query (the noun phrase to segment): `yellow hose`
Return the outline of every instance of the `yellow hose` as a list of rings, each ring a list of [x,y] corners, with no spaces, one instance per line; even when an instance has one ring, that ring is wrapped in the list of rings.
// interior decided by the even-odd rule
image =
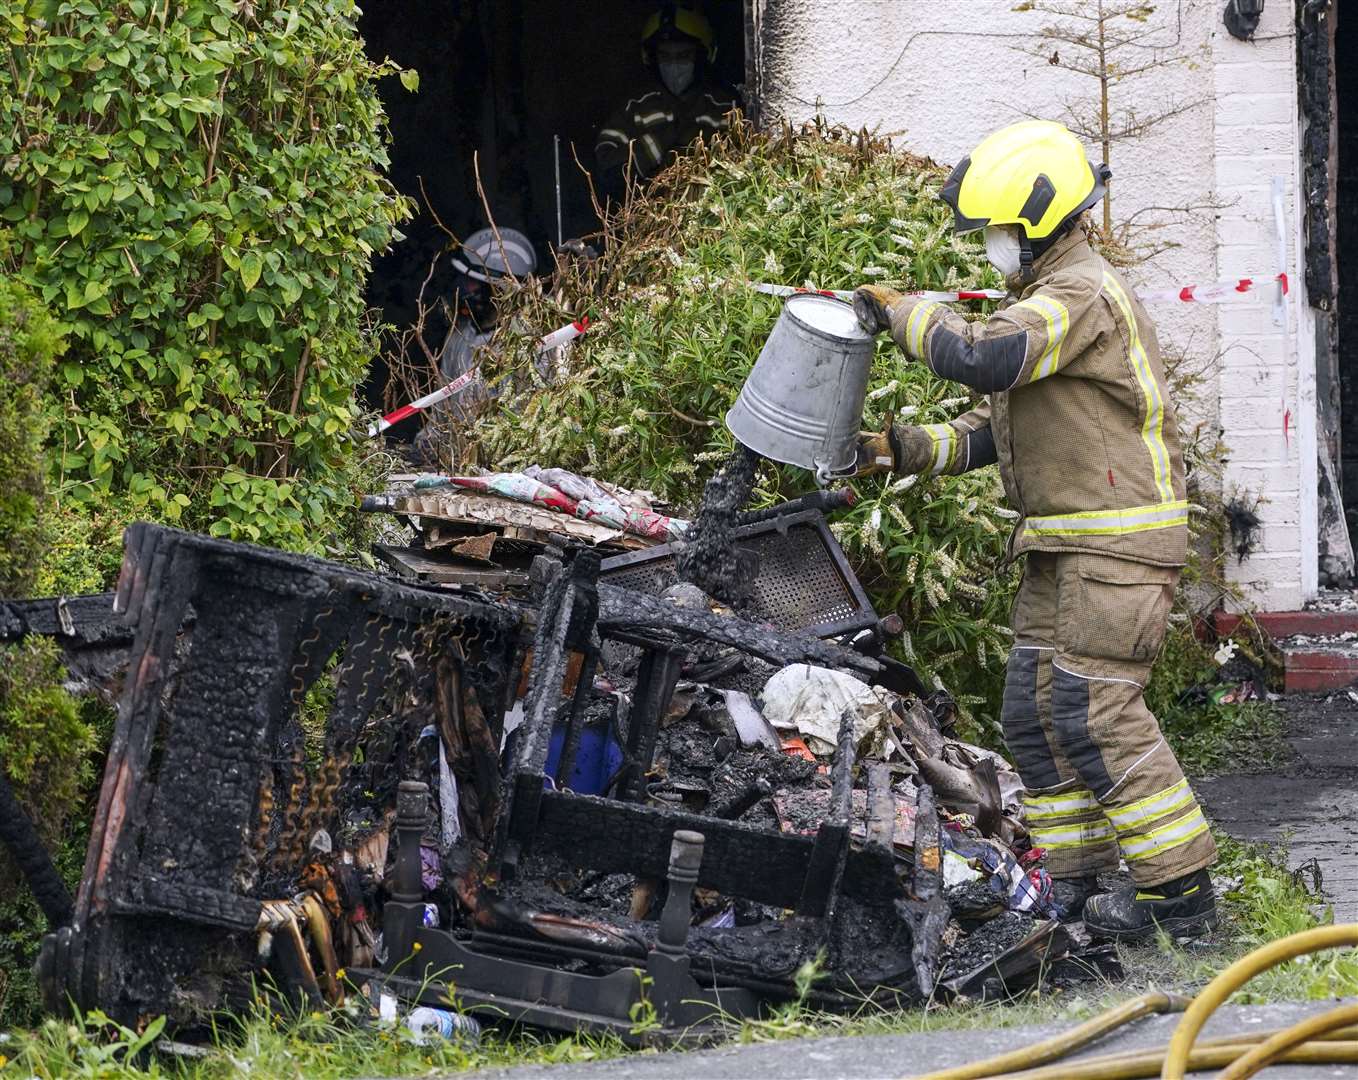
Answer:
[[[1064,1080],[1072,1068],[1079,1068],[1094,1071],[1132,1065],[1142,1068],[1152,1055],[1158,1070],[1168,1046],[1163,1044],[1151,1049],[1121,1051],[1084,1059],[1078,1062],[1027,1070],[1014,1073],[988,1076],[982,1080]],[[1241,1055],[1272,1036],[1280,1034],[1287,1029],[1275,1029],[1256,1032],[1241,1033],[1198,1041],[1194,1051],[1230,1049],[1234,1055]],[[1358,1028],[1341,1028],[1321,1038],[1328,1040],[1358,1040]],[[1155,1076],[1155,1071],[1146,1075]]]
[[[1274,1061],[1283,1053],[1298,1045],[1358,1022],[1358,1004],[1349,1004],[1304,1020],[1266,1039],[1232,1063],[1218,1075],[1217,1080],[1246,1080]]]
[[[981,1061],[930,1073],[918,1080],[977,1080],[1011,1070],[1032,1068],[1060,1058],[1129,1023],[1147,1015],[1183,1011],[1190,1005],[1190,1000],[1174,993],[1152,992],[1123,1003],[1062,1034],[1024,1048],[1012,1051]]]
[[[1159,1075],[1165,1052],[1163,1047],[1145,1052],[1090,1059],[995,1077],[994,1080],[1149,1080]],[[1358,1064],[1358,1041],[1318,1041],[1293,1048],[1275,1059],[1276,1063],[1303,1064]],[[1224,1067],[1253,1047],[1252,1043],[1238,1042],[1211,1047],[1202,1047],[1192,1050],[1185,1062],[1185,1069],[1194,1072]]]
[[[1178,995],[1151,993],[1124,1003],[1066,1033],[1031,1046],[979,1062],[929,1073],[918,1080],[1118,1080],[1160,1075],[1161,1080],[1184,1080],[1185,1072],[1231,1066],[1217,1080],[1243,1080],[1273,1062],[1358,1064],[1358,1005],[1344,1006],[1282,1030],[1228,1036],[1193,1044],[1207,1018],[1242,985],[1265,970],[1304,954],[1358,943],[1358,924],[1345,924],[1307,930],[1261,947],[1226,968],[1185,1008]],[[1067,1055],[1111,1031],[1145,1015],[1174,1011],[1184,1013],[1167,1047],[1147,1052],[1127,1052],[1088,1059],[1075,1065],[1036,1067]]]
[[[1161,1080],[1184,1080],[1194,1042],[1207,1018],[1241,986],[1257,975],[1279,964],[1308,953],[1346,945],[1358,945],[1358,924],[1341,924],[1304,931],[1265,945],[1232,964],[1215,978],[1199,993],[1181,1019],[1171,1039],[1161,1072]]]
[[[992,1072],[972,1073],[972,1080],[1064,1080],[1073,1068],[1090,1069],[1091,1075],[1104,1076],[1100,1070],[1132,1064],[1143,1070],[1153,1057],[1154,1068],[1143,1075],[1156,1076],[1168,1046],[1162,1045],[1151,1050],[1127,1050],[1085,1059],[1076,1063],[1027,1069],[1019,1072],[998,1074]],[[1230,1049],[1234,1055],[1241,1055],[1268,1039],[1283,1033],[1289,1029],[1273,1029],[1254,1032],[1245,1032],[1198,1041],[1194,1051]],[[1358,1041],[1358,1026],[1336,1028],[1317,1038],[1329,1041]],[[1001,1058],[975,1065],[958,1067],[959,1075],[962,1069],[993,1068],[993,1063]],[[912,1079],[917,1080],[934,1080],[951,1074],[946,1071]],[[1111,1010],[1095,1019],[1103,1020],[1111,1014]],[[1043,1043],[1028,1049],[1036,1050]],[[1025,1053],[1018,1050],[1015,1055]]]

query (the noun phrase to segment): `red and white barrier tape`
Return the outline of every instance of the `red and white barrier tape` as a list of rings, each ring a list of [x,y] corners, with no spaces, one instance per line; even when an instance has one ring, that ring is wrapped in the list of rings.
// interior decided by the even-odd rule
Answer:
[[[1275,285],[1279,287],[1283,296],[1289,292],[1289,282],[1286,272],[1262,278],[1247,277],[1201,285],[1187,285],[1180,289],[1138,290],[1137,294],[1143,302],[1182,302],[1215,303],[1231,299],[1240,294]]]
[[[1288,275],[1282,273],[1264,277],[1247,277],[1199,285],[1193,284],[1179,288],[1136,290],[1136,295],[1144,302],[1158,303],[1166,302],[1218,303],[1252,291],[1274,285],[1279,286],[1284,296],[1289,289]],[[952,302],[971,300],[1002,300],[1007,294],[1002,290],[980,290],[934,291],[913,291],[905,295],[931,301]],[[758,283],[752,283],[752,287],[759,292],[776,296],[787,296],[807,293],[828,296],[843,300],[852,300],[852,291],[826,290]]]
[[[368,429],[368,437],[374,437],[397,423],[410,417],[457,394],[473,382],[479,373],[479,368],[472,368],[448,384],[385,415]],[[590,321],[588,316],[583,316],[579,320],[555,330],[539,339],[536,350],[540,353],[561,346],[584,334],[588,329]]]
[[[1279,298],[1289,292],[1289,281],[1286,273],[1260,277],[1247,277],[1204,284],[1192,284],[1177,288],[1137,290],[1137,295],[1144,303],[1219,303],[1265,287],[1277,286]],[[368,429],[372,438],[397,423],[458,393],[475,379],[479,369],[472,369],[445,386],[384,416]],[[1007,295],[1003,290],[981,289],[974,290],[936,291],[932,290],[912,291],[906,295],[930,301],[949,302],[984,300],[1002,300]],[[852,299],[852,291],[816,289],[752,282],[751,287],[763,294],[784,297],[799,294],[816,294],[848,301]],[[538,341],[538,352],[558,347],[584,334],[590,325],[588,315],[546,335]]]
[[[1007,294],[1002,290],[926,291],[911,291],[905,295],[931,301],[954,302],[969,300],[1002,300]],[[783,297],[799,294],[814,294],[850,301],[853,295],[853,291],[826,290],[758,283],[752,283],[752,287],[757,291],[765,294]]]
[[[590,323],[589,315],[585,316],[544,336],[537,342],[537,348],[539,352],[547,351],[565,344],[581,336],[588,330]]]

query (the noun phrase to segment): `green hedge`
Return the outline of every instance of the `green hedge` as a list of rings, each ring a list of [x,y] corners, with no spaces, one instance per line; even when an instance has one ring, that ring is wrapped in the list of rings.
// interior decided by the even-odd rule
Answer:
[[[353,0],[76,0],[18,0],[0,7],[7,58],[0,66],[0,511],[0,594],[92,592],[110,586],[117,570],[123,525],[138,516],[296,549],[318,551],[356,519],[345,512],[368,467],[353,436],[354,392],[375,350],[364,324],[363,289],[371,255],[391,242],[406,205],[384,179],[386,130],[374,83],[396,67],[371,63],[362,52]],[[112,713],[97,701],[74,703],[61,687],[65,677],[54,643],[32,639],[0,650],[0,760],[69,879],[78,877],[101,744]],[[45,924],[11,868],[0,865],[0,1024],[31,1021],[37,1001],[28,968]],[[51,503],[42,507],[44,433]],[[61,331],[68,347],[54,370]]]
[[[98,0],[18,0],[0,14],[11,62],[0,66],[0,216],[11,241],[0,255],[69,328],[70,348],[60,369],[52,470],[58,494],[231,537],[317,551],[340,508],[352,504],[354,392],[373,354],[374,342],[363,328],[363,289],[371,255],[389,244],[407,207],[381,173],[387,163],[385,122],[374,84],[396,67],[369,62],[356,32],[353,0]]]
[[[18,797],[72,887],[77,883],[89,829],[89,807],[96,790],[96,746],[111,734],[112,710],[95,699],[77,703],[63,687],[66,676],[59,645],[51,638],[29,637],[15,644],[0,646],[0,761]],[[0,1027],[35,1020],[39,1002],[30,969],[47,924],[8,854],[0,849]]]
[[[44,535],[40,518],[44,496],[43,451],[47,430],[43,401],[55,359],[64,347],[53,319],[16,280],[0,276],[0,539],[0,597],[28,596],[35,581]]]

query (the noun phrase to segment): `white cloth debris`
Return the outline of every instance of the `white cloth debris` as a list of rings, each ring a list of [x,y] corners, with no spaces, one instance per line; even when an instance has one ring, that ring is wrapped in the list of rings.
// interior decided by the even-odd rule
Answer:
[[[442,739],[433,725],[428,725],[421,730],[420,738],[433,738],[437,741],[439,774],[439,801],[441,817],[441,848],[446,854],[461,836],[459,810],[459,799],[456,780],[449,765]]]
[[[841,718],[846,709],[852,711],[856,746],[860,755],[873,751],[890,725],[892,693],[882,688],[869,686],[843,672],[805,664],[794,664],[781,669],[765,685],[762,696],[764,718],[776,728],[783,731],[795,730],[802,735],[811,751],[819,756],[834,756]]]
[[[524,721],[523,700],[516,700],[511,709],[504,714],[500,749],[502,752],[510,735],[521,726]]]

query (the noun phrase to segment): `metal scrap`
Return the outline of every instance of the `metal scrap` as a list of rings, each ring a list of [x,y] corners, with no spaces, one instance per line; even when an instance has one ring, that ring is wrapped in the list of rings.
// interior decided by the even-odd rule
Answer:
[[[266,900],[293,894],[310,839],[319,829],[358,840],[366,817],[381,822],[383,793],[399,779],[416,715],[435,696],[436,664],[411,661],[436,654],[458,667],[467,700],[500,702],[505,697],[518,620],[509,609],[408,586],[336,565],[147,525],[128,529],[124,569],[114,607],[136,634],[73,920],[45,940],[39,963],[40,984],[50,1008],[98,1008],[128,1022],[167,1010],[178,1017],[248,999],[257,950],[253,940]],[[333,696],[316,764],[308,764],[299,709],[334,657]],[[274,938],[277,974],[310,996],[313,982],[290,933]],[[390,716],[388,731],[366,741],[363,766],[354,765],[356,743],[373,714]],[[205,983],[204,970],[224,972]]]

